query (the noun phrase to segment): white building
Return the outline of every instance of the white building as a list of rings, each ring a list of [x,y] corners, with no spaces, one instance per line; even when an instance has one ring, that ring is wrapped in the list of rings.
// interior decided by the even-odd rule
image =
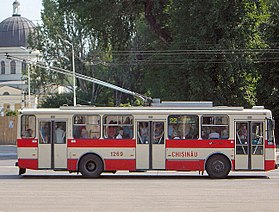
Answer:
[[[34,30],[35,26],[31,21],[25,18],[20,16],[20,3],[16,0],[15,0],[13,4],[13,13],[12,17],[7,18],[0,23],[0,67],[1,65],[0,74],[0,108],[2,107],[6,110],[17,110],[20,108],[27,106],[32,108],[37,107],[36,97],[28,93],[28,87],[26,74],[28,71],[28,67],[26,62],[17,61],[12,59],[8,59],[6,55],[9,55],[21,58],[34,59],[38,56],[36,52],[30,52],[28,49],[28,45],[27,43],[29,34]]]

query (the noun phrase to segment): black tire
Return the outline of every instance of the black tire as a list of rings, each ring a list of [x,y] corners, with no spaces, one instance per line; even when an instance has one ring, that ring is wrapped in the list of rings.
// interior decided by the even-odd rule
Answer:
[[[221,155],[213,155],[207,160],[206,165],[206,170],[209,176],[209,177],[214,178],[222,179],[227,177],[231,169],[231,165],[229,161],[225,156]]]
[[[100,176],[104,169],[103,163],[99,156],[93,155],[85,155],[81,160],[79,164],[79,170],[84,177],[91,178],[96,178]]]

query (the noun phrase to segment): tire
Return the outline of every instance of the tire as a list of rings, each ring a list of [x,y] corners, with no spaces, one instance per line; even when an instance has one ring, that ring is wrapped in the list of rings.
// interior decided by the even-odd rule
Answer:
[[[81,172],[82,176],[89,178],[96,178],[100,176],[104,169],[103,163],[99,156],[93,155],[85,155],[81,160],[79,164],[79,171]]]
[[[225,178],[227,177],[231,169],[231,165],[229,161],[225,156],[219,155],[213,155],[207,160],[206,165],[206,170],[209,176],[209,177],[214,178],[220,179]]]

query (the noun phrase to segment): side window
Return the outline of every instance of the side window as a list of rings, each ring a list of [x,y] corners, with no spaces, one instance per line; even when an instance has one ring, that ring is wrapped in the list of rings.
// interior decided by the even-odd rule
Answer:
[[[228,116],[224,115],[204,115],[206,116],[202,116],[202,138],[205,139],[228,139],[229,135],[229,124],[228,126],[229,121]]]
[[[87,139],[99,139],[100,137],[100,116],[96,115],[77,115],[75,116],[74,117],[73,132],[73,136],[74,138]]]
[[[103,123],[104,138],[117,139],[129,139],[133,138],[133,117],[128,115],[122,116],[112,115],[114,116],[104,116],[104,125]]]
[[[35,121],[36,119],[34,115],[23,115],[21,118],[21,136],[24,138],[35,138],[35,131],[36,121]]]
[[[267,135],[268,145],[274,145],[275,143],[274,134],[274,130],[275,124],[273,120],[272,119],[268,119],[267,122]]]
[[[195,115],[172,115],[168,117],[168,138],[171,139],[198,139],[199,133],[198,129],[199,123],[199,117]]]
[[[50,144],[50,138],[51,134],[50,136],[51,130],[51,122],[45,121],[40,121],[39,124],[39,143],[42,144]]]

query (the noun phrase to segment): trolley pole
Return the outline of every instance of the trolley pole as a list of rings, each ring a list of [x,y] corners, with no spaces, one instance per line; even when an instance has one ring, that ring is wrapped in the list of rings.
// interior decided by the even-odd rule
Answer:
[[[68,40],[64,40],[65,42],[71,46],[72,50],[72,70],[73,74],[72,72],[73,82],[73,105],[76,106],[76,83],[75,68],[75,58],[74,45],[70,42]]]

